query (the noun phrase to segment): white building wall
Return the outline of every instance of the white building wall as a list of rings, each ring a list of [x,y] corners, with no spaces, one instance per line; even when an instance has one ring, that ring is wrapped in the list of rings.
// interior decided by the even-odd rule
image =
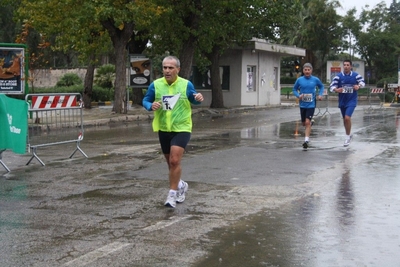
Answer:
[[[237,88],[238,91],[240,91],[241,99],[241,105],[257,105],[259,92],[259,68],[258,64],[259,59],[258,52],[252,52],[252,50],[242,50],[242,58],[243,58],[240,75],[241,79],[240,88]],[[254,80],[256,82],[252,85],[255,87],[255,91],[249,91],[247,85],[248,76],[247,69],[248,66],[256,66],[256,72],[252,74],[256,76]]]
[[[260,72],[259,76],[259,98],[258,105],[279,105],[281,101],[280,94],[280,59],[281,57],[277,54],[266,52],[260,52],[260,61],[259,68]]]
[[[230,66],[230,87],[229,91],[223,90],[224,105],[227,107],[237,106],[241,106],[241,93],[239,89],[242,82],[242,78],[239,74],[242,69],[243,61],[241,56],[243,52],[242,50],[230,50],[223,55],[220,60],[220,65],[226,66]]]
[[[279,81],[280,74],[280,55],[275,53],[261,51],[243,50],[243,61],[241,73],[242,81],[241,88],[237,88],[241,91],[241,105],[280,105],[280,79]],[[255,77],[256,75],[255,83],[256,91],[248,91],[247,86],[247,66],[255,66],[256,70]]]

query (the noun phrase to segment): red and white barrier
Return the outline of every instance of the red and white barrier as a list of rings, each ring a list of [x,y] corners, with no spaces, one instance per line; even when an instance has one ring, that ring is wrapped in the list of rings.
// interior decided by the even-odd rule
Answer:
[[[376,93],[374,94],[379,93],[384,93],[384,89],[382,88],[372,88],[370,92],[371,94]]]
[[[34,96],[33,94],[32,99],[32,104],[31,109],[54,109],[67,108],[76,107],[77,105],[77,96],[75,95],[61,95],[39,96]]]

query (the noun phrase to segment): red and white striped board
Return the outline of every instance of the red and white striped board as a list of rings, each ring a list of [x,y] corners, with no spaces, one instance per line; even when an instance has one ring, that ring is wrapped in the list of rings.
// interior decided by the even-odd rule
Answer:
[[[384,93],[384,89],[382,88],[372,88],[370,93]]]
[[[77,105],[77,96],[75,95],[51,95],[49,96],[32,96],[32,109],[54,109],[67,108],[76,107]]]

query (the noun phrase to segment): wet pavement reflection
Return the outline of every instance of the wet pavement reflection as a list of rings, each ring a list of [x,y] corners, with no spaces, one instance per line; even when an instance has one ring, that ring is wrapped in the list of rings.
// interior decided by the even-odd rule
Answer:
[[[395,147],[371,160],[352,166],[348,166],[344,163],[343,172],[327,190],[316,192],[310,196],[306,196],[278,209],[266,210],[240,220],[232,226],[222,230],[217,230],[210,234],[211,240],[217,243],[209,256],[195,266],[398,266],[400,262],[400,256],[398,252],[400,248],[400,191],[400,152],[399,148]]]

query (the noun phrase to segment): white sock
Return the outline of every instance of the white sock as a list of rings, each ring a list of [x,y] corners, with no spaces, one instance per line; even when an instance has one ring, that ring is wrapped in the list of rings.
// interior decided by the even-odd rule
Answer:
[[[170,189],[169,191],[169,195],[172,196],[176,196],[177,192],[177,190],[174,190]]]
[[[346,135],[346,139],[350,139],[350,135]]]
[[[305,137],[305,142],[309,142],[309,137]]]

